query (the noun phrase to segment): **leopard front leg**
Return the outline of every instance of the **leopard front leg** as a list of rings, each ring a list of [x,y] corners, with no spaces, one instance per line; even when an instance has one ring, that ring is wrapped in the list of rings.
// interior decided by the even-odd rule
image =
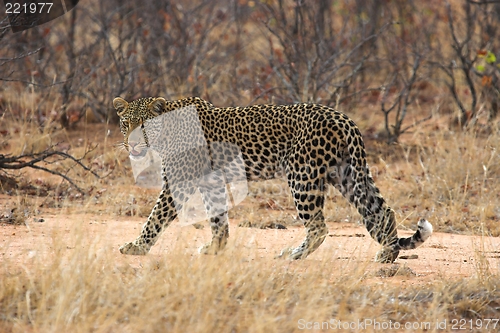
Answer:
[[[217,216],[210,218],[210,224],[212,232],[212,240],[208,243],[202,246],[198,251],[202,254],[216,254],[225,248],[229,236],[229,232],[227,212]]]
[[[228,216],[227,212],[228,208],[227,203],[227,192],[225,186],[220,187],[220,185],[216,187],[205,184],[204,186],[200,186],[199,188],[207,213],[210,217],[210,223],[212,234],[212,240],[200,248],[199,252],[203,254],[216,254],[225,248],[229,235],[229,231]]]
[[[177,216],[176,204],[175,204],[168,187],[164,187],[160,194],[158,199],[149,216],[147,221],[144,225],[138,238],[131,242],[127,243],[120,247],[120,251],[122,254],[133,255],[144,255],[148,253],[151,248],[156,242],[161,233]]]

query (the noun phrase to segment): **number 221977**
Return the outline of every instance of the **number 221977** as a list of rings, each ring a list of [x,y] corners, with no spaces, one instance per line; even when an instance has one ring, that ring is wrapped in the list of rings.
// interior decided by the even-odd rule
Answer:
[[[49,13],[54,3],[47,3],[43,2],[35,3],[16,3],[6,2],[6,14],[29,14],[27,13],[33,14],[37,13],[40,14],[45,13]]]

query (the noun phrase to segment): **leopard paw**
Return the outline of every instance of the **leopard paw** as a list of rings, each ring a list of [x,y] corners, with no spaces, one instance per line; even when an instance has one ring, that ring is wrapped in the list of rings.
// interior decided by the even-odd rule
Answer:
[[[308,254],[308,253],[299,247],[300,248],[289,248],[283,249],[279,255],[274,258],[276,259],[285,259],[296,260],[305,258]]]
[[[119,251],[123,254],[130,255],[146,255],[149,251],[149,250],[139,245],[135,244],[133,243],[135,242],[129,242],[120,247]]]
[[[378,251],[375,257],[375,261],[381,263],[393,263],[399,255],[399,251],[395,251],[389,248],[383,248],[379,251]]]
[[[220,251],[220,250],[219,246],[216,246],[213,242],[209,242],[211,243],[208,243],[199,248],[198,251],[200,254],[215,255]]]

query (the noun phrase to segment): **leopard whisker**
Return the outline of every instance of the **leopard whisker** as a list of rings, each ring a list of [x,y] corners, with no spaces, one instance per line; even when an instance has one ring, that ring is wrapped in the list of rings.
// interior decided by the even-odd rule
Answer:
[[[124,151],[128,152],[129,148],[129,145],[123,142],[118,142],[113,145],[116,150],[119,151]]]

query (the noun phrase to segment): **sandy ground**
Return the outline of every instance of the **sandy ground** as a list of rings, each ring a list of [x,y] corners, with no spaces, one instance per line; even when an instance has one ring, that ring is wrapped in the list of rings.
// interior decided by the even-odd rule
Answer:
[[[379,247],[369,236],[366,230],[351,223],[328,223],[330,233],[325,242],[317,251],[304,260],[291,263],[293,265],[302,265],[304,269],[319,262],[339,266],[338,273],[345,273],[364,265],[370,274],[367,280],[375,282],[382,280],[392,282],[406,286],[430,282],[436,279],[453,279],[472,276],[478,273],[478,267],[485,267],[482,258],[486,258],[491,271],[497,273],[500,269],[500,238],[435,233],[424,245],[415,250],[402,252],[395,265],[374,263],[373,258]],[[183,226],[175,222],[165,231],[158,242],[147,256],[123,256],[118,251],[119,246],[136,238],[140,231],[145,219],[94,214],[81,214],[59,215],[42,214],[43,222],[35,222],[31,217],[26,225],[0,224],[0,261],[16,261],[21,266],[29,266],[37,256],[54,253],[54,244],[62,241],[68,254],[79,244],[98,247],[110,252],[118,264],[129,265],[136,267],[141,266],[144,261],[159,258],[169,251],[184,251],[198,256],[197,248],[210,240],[210,228],[197,229],[192,226]],[[305,235],[304,229],[300,227],[289,227],[285,230],[238,227],[238,221],[231,220],[228,251],[241,251],[251,260],[263,258],[273,264],[275,257],[285,247],[299,244]],[[400,231],[400,236],[408,236],[412,232]],[[5,203],[6,196],[0,202]],[[77,240],[83,236],[83,242]]]

